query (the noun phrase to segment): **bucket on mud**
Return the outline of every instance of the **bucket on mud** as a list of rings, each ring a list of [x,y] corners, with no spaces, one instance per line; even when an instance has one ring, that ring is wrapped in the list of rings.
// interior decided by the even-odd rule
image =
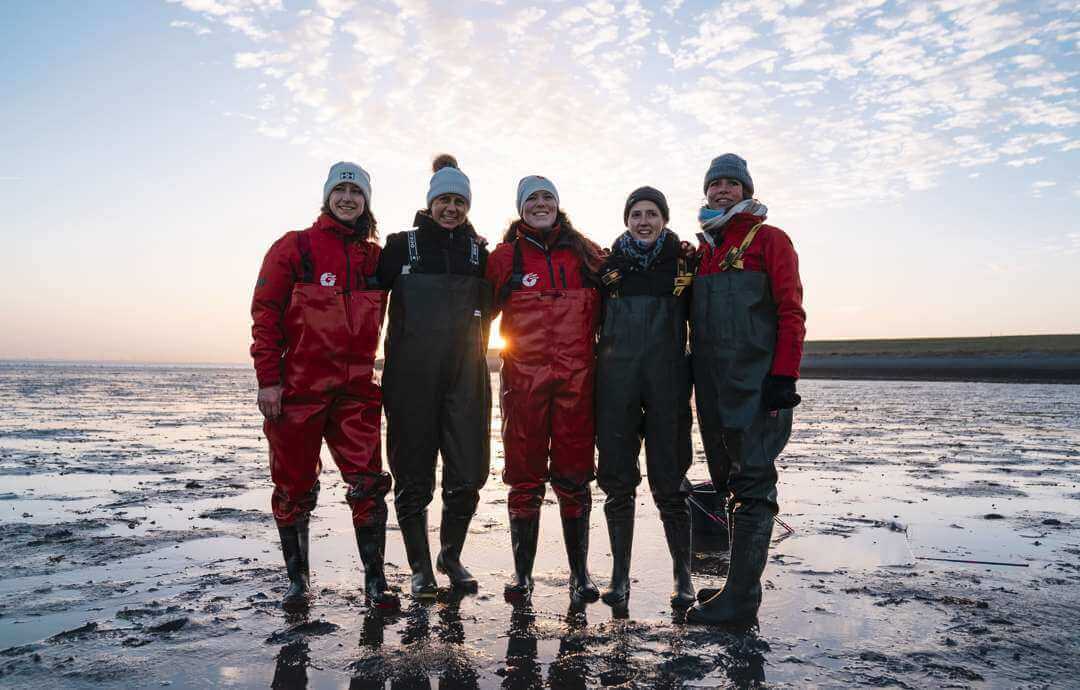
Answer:
[[[693,485],[688,500],[690,507],[691,527],[694,551],[722,551],[728,548],[728,538],[726,508],[726,496],[716,491],[711,481]]]

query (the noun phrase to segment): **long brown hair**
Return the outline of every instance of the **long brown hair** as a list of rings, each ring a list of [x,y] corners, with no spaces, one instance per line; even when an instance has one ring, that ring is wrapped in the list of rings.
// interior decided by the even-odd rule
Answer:
[[[602,249],[595,243],[586,237],[573,226],[568,216],[563,210],[558,209],[556,219],[556,224],[560,229],[561,236],[582,262],[588,272],[595,275],[599,272],[604,259]],[[518,236],[519,228],[525,224],[523,220],[519,219],[512,222],[504,234],[502,242],[513,242]]]

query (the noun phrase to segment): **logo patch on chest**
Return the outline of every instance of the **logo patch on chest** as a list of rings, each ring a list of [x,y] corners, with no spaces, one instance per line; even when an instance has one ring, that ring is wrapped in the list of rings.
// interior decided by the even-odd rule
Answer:
[[[526,287],[532,287],[536,285],[539,279],[539,275],[536,273],[529,273],[524,276],[522,280],[522,284]]]
[[[336,275],[327,271],[320,276],[320,284],[323,286],[334,286],[336,283]]]

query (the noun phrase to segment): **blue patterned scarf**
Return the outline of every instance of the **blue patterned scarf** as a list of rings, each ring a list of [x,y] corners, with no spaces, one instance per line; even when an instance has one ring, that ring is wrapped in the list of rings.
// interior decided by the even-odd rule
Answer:
[[[628,269],[646,271],[659,256],[669,233],[669,229],[663,228],[654,243],[648,246],[631,236],[630,231],[625,232],[615,241],[615,252],[625,256],[629,261]]]

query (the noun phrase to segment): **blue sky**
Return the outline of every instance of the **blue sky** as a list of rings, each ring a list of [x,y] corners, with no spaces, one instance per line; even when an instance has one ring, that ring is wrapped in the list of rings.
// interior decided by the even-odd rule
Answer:
[[[649,183],[668,194],[675,231],[693,236],[703,173],[711,157],[730,150],[745,156],[772,221],[790,233],[801,256],[811,339],[1080,332],[1080,300],[1075,267],[1080,258],[1080,20],[1070,2],[824,2],[768,0],[753,2],[431,3],[426,1],[150,0],[135,2],[12,2],[1,5],[0,238],[14,286],[0,305],[0,356],[158,361],[245,361],[250,291],[263,253],[275,238],[314,219],[327,167],[338,159],[356,160],[373,174],[373,203],[383,234],[404,228],[423,199],[434,153],[453,152],[474,183],[473,222],[493,242],[514,214],[514,188],[520,175],[540,172],[556,180],[564,208],[584,231],[607,245],[621,230],[622,203],[631,189]]]

